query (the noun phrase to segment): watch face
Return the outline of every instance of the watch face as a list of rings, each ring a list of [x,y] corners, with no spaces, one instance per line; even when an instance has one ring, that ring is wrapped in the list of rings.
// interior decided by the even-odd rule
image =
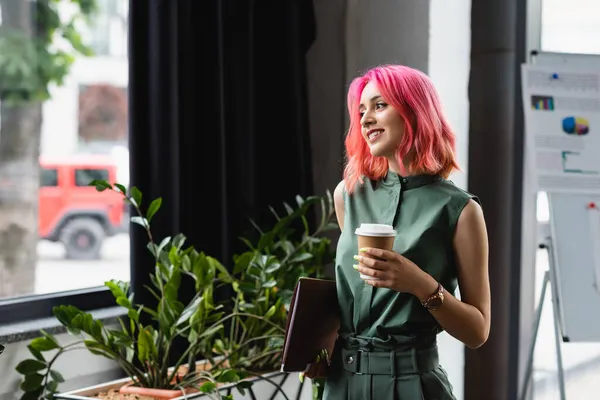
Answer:
[[[442,305],[443,301],[443,298],[440,296],[439,296],[432,298],[429,302],[429,307],[434,308],[436,308]]]
[[[444,300],[444,288],[443,288],[440,283],[437,293],[430,298],[425,302],[423,304],[424,307],[431,310],[435,310],[443,304]]]

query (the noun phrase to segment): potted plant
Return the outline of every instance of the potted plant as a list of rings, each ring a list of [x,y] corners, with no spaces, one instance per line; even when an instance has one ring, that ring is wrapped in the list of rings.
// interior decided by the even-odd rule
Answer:
[[[150,222],[161,206],[162,198],[155,199],[149,205],[145,214],[141,211],[142,193],[134,186],[129,194],[121,184],[112,185],[104,181],[94,181],[98,190],[115,190],[123,194],[125,200],[133,205],[138,215],[132,217],[132,221],[142,226],[149,237],[148,248],[155,258],[155,269],[151,276],[152,285],[146,288],[156,299],[156,308],[134,304],[128,283],[113,280],[106,283],[118,304],[127,310],[128,321],[119,320],[120,327],[116,329],[108,327],[88,313],[69,305],[56,306],[53,310],[55,316],[70,334],[81,337],[79,341],[66,345],[61,345],[54,336],[42,331],[43,336],[35,339],[28,346],[33,358],[22,361],[15,369],[25,377],[20,386],[24,393],[22,400],[45,398],[51,399],[64,379],[54,368],[55,362],[65,352],[82,348],[116,362],[128,378],[119,389],[120,394],[135,393],[158,399],[173,398],[194,392],[206,393],[217,398],[232,398],[220,394],[216,387],[224,383],[238,383],[241,390],[250,384],[241,380],[245,378],[222,362],[217,368],[202,361],[196,362],[198,356],[212,352],[212,337],[225,327],[218,322],[223,316],[222,307],[215,305],[213,300],[214,282],[219,274],[227,274],[225,268],[215,259],[190,247],[185,247],[185,238],[182,234],[162,239],[158,244],[152,237]],[[196,294],[186,305],[178,298],[178,289],[184,276],[194,279]],[[173,343],[178,338],[185,338],[188,345],[174,365],[169,365],[168,360]],[[149,316],[153,324],[144,324],[142,314]]]
[[[129,378],[106,385],[122,392],[138,392],[148,388],[172,391],[164,394],[173,397],[196,392],[195,397],[204,393],[214,398],[230,398],[233,387],[244,393],[255,382],[266,381],[280,392],[288,376],[279,372],[284,329],[293,286],[300,276],[323,276],[325,266],[334,259],[329,240],[321,234],[336,226],[331,196],[323,197],[297,198],[298,207],[294,209],[285,203],[286,214],[281,218],[271,207],[276,223],[271,230],[264,231],[255,224],[259,234],[256,245],[246,238],[247,251],[234,257],[234,267],[231,273],[218,261],[190,247],[184,248],[185,236],[166,237],[158,244],[153,240],[150,223],[162,203],[161,199],[152,200],[145,215],[141,209],[142,193],[134,186],[129,194],[121,184],[112,185],[104,181],[93,181],[98,190],[117,190],[133,205],[137,215],[131,220],[144,228],[149,239],[148,248],[155,257],[156,265],[151,287],[146,288],[157,298],[157,306],[154,310],[144,305],[133,305],[128,283],[112,281],[106,283],[118,304],[128,309],[129,322],[120,321],[121,329],[108,329],[90,315],[71,306],[59,306],[54,309],[54,314],[70,333],[85,336],[81,341],[62,347],[53,336],[43,332],[43,336],[32,341],[29,348],[34,358],[21,362],[16,369],[25,376],[21,386],[25,393],[23,399],[44,397],[51,398],[64,378],[53,367],[55,361],[63,352],[78,348],[87,348],[90,352],[115,360]],[[182,276],[189,276],[195,280],[197,295],[185,306],[177,299],[177,292]],[[235,294],[225,313],[223,307],[214,305],[213,292],[215,285],[230,285]],[[175,365],[166,365],[168,351],[175,337],[184,337],[190,344]],[[314,206],[321,206],[321,220],[312,230],[307,215]],[[157,327],[142,324],[140,317],[144,312],[154,320]],[[314,382],[316,398],[320,398],[319,382]],[[51,358],[45,359],[43,352],[55,351]],[[229,333],[224,330],[225,322],[230,324]],[[304,227],[299,231],[293,224]],[[198,357],[207,361],[195,362]],[[97,393],[103,388],[93,388]]]
[[[273,376],[280,370],[286,321],[294,286],[300,277],[307,276],[319,278],[328,278],[324,270],[334,259],[334,253],[331,248],[331,241],[323,234],[333,229],[339,229],[336,223],[332,196],[328,193],[323,197],[312,196],[306,198],[296,197],[297,208],[284,203],[285,213],[279,213],[271,207],[275,224],[271,229],[264,229],[253,223],[258,234],[256,240],[243,239],[247,246],[247,251],[234,257],[233,270],[230,277],[223,274],[222,278],[231,282],[235,295],[232,301],[232,328],[227,336],[215,339],[214,346],[216,353],[233,368],[252,375]],[[313,380],[314,398],[321,398],[322,380]],[[319,220],[313,228],[308,216],[316,207],[319,211]],[[295,398],[302,389],[303,382],[299,382],[299,388],[293,389]],[[269,317],[265,320],[257,319],[256,316]],[[273,398],[270,394],[260,398]]]

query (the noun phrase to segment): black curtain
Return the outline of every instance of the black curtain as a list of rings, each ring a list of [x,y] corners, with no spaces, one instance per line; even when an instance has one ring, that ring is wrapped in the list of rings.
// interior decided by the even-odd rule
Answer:
[[[312,5],[310,0],[130,0],[129,71],[131,184],[143,191],[146,207],[151,198],[163,196],[163,207],[153,220],[153,233],[158,238],[181,232],[188,236],[188,243],[230,266],[233,254],[243,248],[239,238],[250,226],[248,218],[255,217],[260,220],[269,206],[292,200],[298,195],[313,195],[307,107],[305,55],[315,37],[315,26]],[[155,268],[146,247],[147,240],[141,228],[131,226],[131,281],[137,303],[152,304],[154,300],[142,287],[149,282],[148,273]]]

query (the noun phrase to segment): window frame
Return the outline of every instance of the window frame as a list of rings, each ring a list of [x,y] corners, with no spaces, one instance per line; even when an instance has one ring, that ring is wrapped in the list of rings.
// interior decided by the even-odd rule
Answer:
[[[71,305],[78,308],[83,311],[89,311],[116,306],[115,300],[108,287],[98,286],[88,288],[69,291],[44,294],[38,294],[8,298],[0,300],[0,326],[32,321],[45,318],[54,318],[53,307],[61,305]]]

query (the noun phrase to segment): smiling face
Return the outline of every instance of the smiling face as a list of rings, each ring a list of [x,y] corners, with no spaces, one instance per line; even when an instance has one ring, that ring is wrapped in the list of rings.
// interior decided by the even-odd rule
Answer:
[[[385,157],[389,159],[393,159],[394,155],[400,144],[404,135],[405,125],[403,118],[398,111],[384,100],[375,84],[369,82],[364,88],[361,95],[359,108],[361,129],[363,137],[369,146],[372,155]]]

